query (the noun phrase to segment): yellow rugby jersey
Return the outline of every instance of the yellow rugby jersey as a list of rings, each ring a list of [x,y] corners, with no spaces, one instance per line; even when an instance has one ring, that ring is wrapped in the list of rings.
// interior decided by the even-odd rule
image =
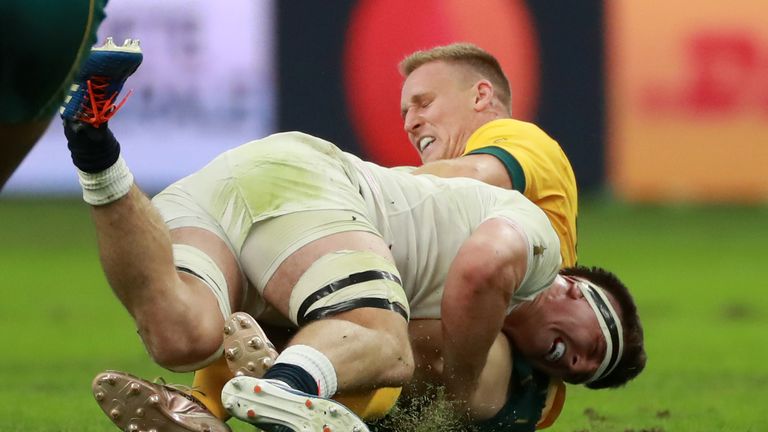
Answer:
[[[574,173],[570,164],[560,145],[534,124],[512,119],[499,119],[487,123],[473,133],[468,140],[464,154],[489,154],[498,158],[505,166],[514,188],[539,206],[547,215],[560,239],[561,246],[562,266],[567,267],[575,265],[577,258],[576,244],[577,240],[576,224],[577,214],[577,190]]]

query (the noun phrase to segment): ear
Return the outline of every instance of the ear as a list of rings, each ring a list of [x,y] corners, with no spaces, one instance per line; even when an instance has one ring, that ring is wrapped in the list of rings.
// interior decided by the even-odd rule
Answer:
[[[479,112],[491,108],[494,96],[494,91],[493,86],[490,81],[485,79],[481,79],[475,83],[475,94],[474,109]]]

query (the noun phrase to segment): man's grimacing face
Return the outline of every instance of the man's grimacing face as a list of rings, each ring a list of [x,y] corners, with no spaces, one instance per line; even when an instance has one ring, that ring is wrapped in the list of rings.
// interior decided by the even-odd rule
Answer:
[[[423,163],[444,159],[455,158],[462,155],[468,139],[481,124],[478,119],[478,114],[475,108],[477,93],[474,82],[463,67],[440,61],[423,64],[412,72],[404,81],[401,93],[401,112],[405,129],[410,141],[419,154]]]
[[[602,362],[606,351],[606,341],[594,311],[577,286],[577,280],[571,277],[558,275],[552,286],[534,301],[535,313],[531,314],[531,318],[517,328],[508,332],[516,349],[533,363],[534,367],[552,376],[559,377],[570,383],[579,384],[592,377]],[[607,294],[621,320],[621,315],[615,301],[611,295]]]

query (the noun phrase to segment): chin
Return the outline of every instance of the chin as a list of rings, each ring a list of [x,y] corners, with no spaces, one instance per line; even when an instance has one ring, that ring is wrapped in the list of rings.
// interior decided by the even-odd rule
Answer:
[[[440,155],[433,151],[428,150],[427,154],[422,156],[422,159],[423,163],[438,161],[442,159],[441,155]]]
[[[445,152],[438,147],[428,146],[420,155],[423,163],[434,162],[445,158],[446,155]]]

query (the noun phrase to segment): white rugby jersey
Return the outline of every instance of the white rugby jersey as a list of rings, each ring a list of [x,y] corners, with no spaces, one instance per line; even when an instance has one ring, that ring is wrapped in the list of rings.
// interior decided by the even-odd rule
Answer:
[[[352,154],[344,153],[361,178],[360,188],[376,226],[389,246],[394,257],[410,304],[412,318],[440,318],[440,306],[445,279],[452,261],[461,245],[483,221],[498,217],[511,221],[524,235],[528,243],[528,264],[524,280],[514,295],[510,308],[523,301],[530,300],[552,283],[560,267],[559,239],[544,212],[520,193],[488,185],[476,180],[461,178],[440,178],[430,175],[413,175],[403,170],[389,169],[361,160]]]
[[[388,169],[363,161],[351,154],[343,152],[327,141],[301,133],[292,132],[272,135],[225,152],[199,171],[175,183],[152,199],[169,227],[196,226],[211,230],[227,242],[239,258],[242,247],[254,224],[270,218],[292,213],[326,209],[347,209],[366,219],[391,248],[409,303],[412,318],[440,318],[440,303],[448,269],[460,246],[483,221],[496,217],[507,218],[523,233],[528,243],[528,265],[524,280],[514,295],[511,306],[531,299],[553,281],[560,267],[559,240],[544,212],[518,192],[494,187],[472,179],[447,179],[426,175],[412,175],[408,169]],[[269,274],[263,271],[252,283],[262,288]],[[263,306],[248,311],[256,315]]]

